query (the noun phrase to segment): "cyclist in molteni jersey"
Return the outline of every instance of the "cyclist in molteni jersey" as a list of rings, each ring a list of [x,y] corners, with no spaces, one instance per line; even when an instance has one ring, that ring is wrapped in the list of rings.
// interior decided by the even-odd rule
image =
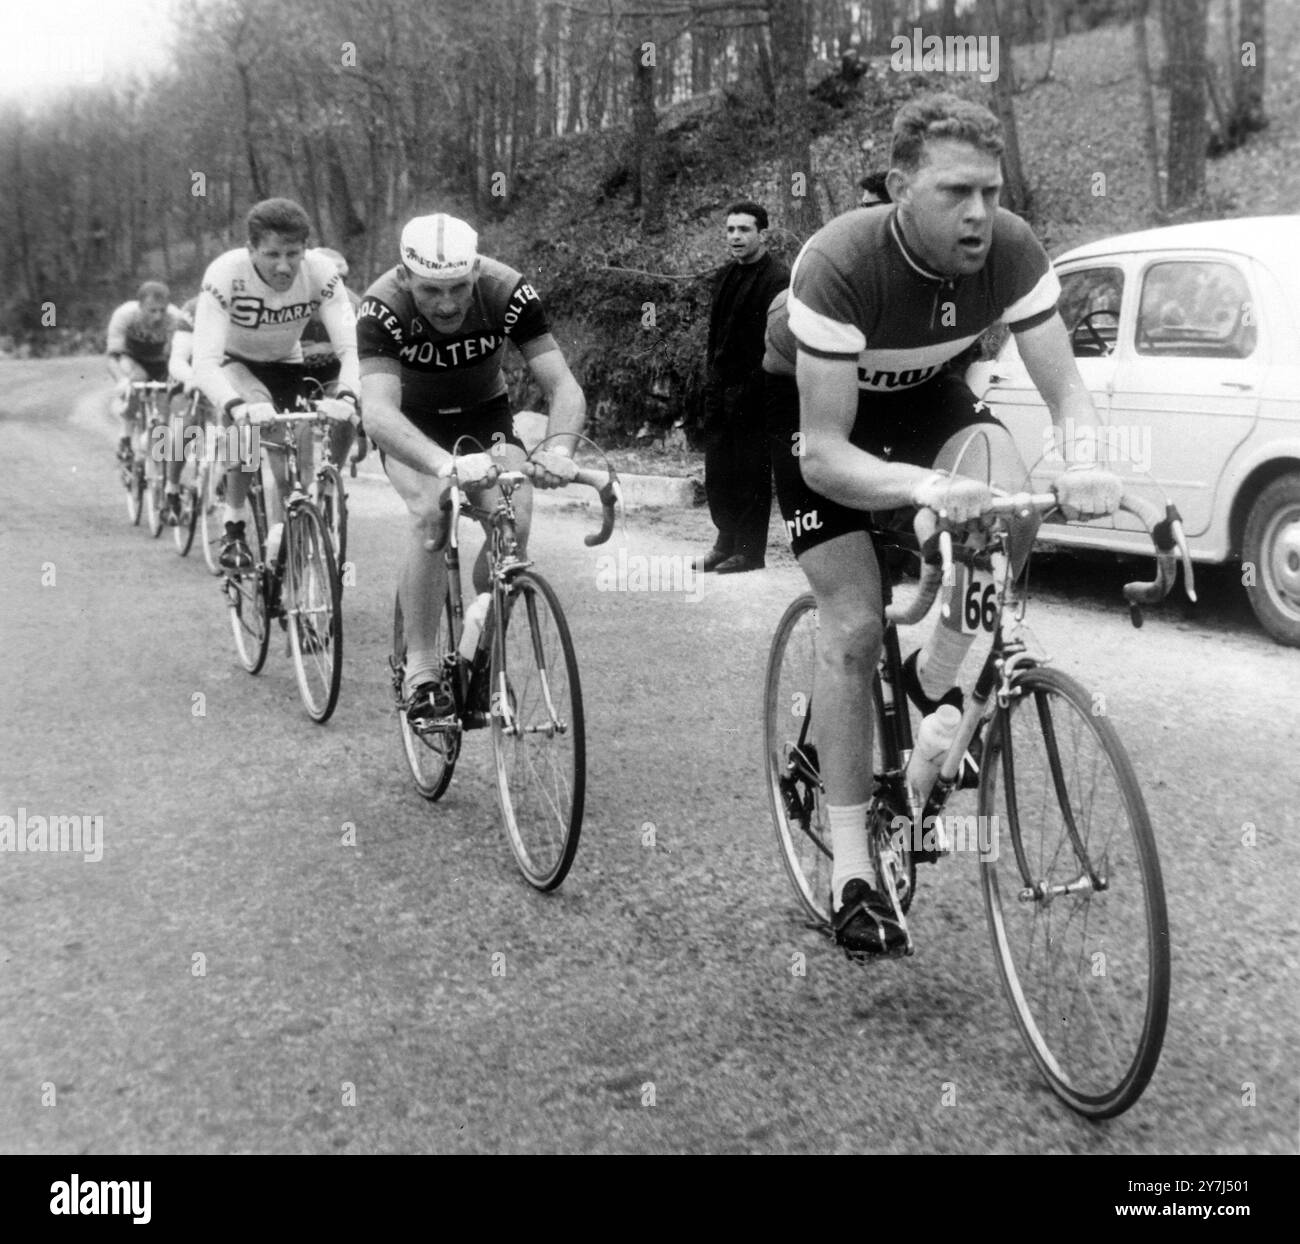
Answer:
[[[229,420],[245,416],[253,425],[272,421],[277,410],[291,410],[300,396],[305,396],[300,339],[310,317],[319,312],[341,365],[336,397],[320,400],[319,410],[331,419],[357,422],[359,380],[354,315],[333,261],[306,246],[311,222],[301,206],[288,199],[269,199],[254,205],[247,217],[248,245],[218,256],[205,271],[195,317],[193,360],[195,381],[213,407]],[[254,561],[244,539],[248,470],[234,463],[226,476],[225,534],[220,557],[222,568],[236,571],[250,568]],[[283,522],[284,462],[277,455],[271,460],[277,486],[267,498],[268,524]],[[299,442],[299,460],[304,477],[312,473],[310,430],[304,423]]]
[[[770,308],[764,369],[767,418],[780,503],[796,555],[816,597],[819,623],[813,693],[833,850],[832,903],[837,941],[854,952],[889,953],[906,939],[887,899],[875,889],[866,822],[872,780],[871,683],[881,654],[884,628],[881,572],[871,536],[872,511],[929,506],[959,525],[976,519],[993,497],[989,485],[1015,490],[1028,478],[1010,435],[946,364],[997,322],[1016,333],[1019,351],[1057,426],[1094,427],[1099,421],[1077,370],[1057,305],[1059,284],[1047,256],[1024,221],[998,206],[1003,142],[1000,124],[988,110],[950,95],[932,95],[906,104],[895,117],[888,191],[894,203],[855,209],[832,221],[805,244],[793,268],[790,288]],[[974,636],[963,632],[957,607],[904,666],[906,692],[924,715],[944,702],[961,704],[958,670]],[[1056,483],[1066,516],[1087,518],[1115,511],[1121,491],[1119,479],[1081,451],[1084,469],[1070,468]],[[1026,565],[1037,520],[1026,520],[1013,527],[1009,556],[1014,576]],[[984,434],[961,452],[976,424]]]
[[[499,468],[523,459],[523,445],[514,431],[502,366],[507,342],[514,342],[547,400],[551,432],[561,435],[532,457],[537,469],[532,482],[543,488],[560,487],[574,478],[573,442],[585,419],[585,398],[550,331],[538,292],[519,272],[478,252],[477,234],[465,221],[440,213],[408,221],[400,237],[400,263],[369,287],[357,319],[366,428],[380,450],[386,473],[414,519],[398,590],[406,632],[407,657],[405,694],[410,722],[424,729],[453,717],[456,702],[437,647],[438,618],[445,595],[445,563],[432,549],[441,542],[446,517],[440,507],[446,484],[439,477],[459,437],[470,435],[488,452],[463,453],[455,459],[461,484],[490,486]],[[523,488],[515,494],[520,554],[526,551],[531,512],[531,493]],[[474,566],[474,586],[479,593],[488,589],[486,559],[482,553]],[[491,489],[482,493],[483,505],[494,504]]]
[[[131,383],[142,381],[165,382],[168,378],[168,360],[171,337],[182,320],[182,311],[170,303],[168,286],[158,281],[147,281],[139,287],[136,299],[120,304],[111,315],[107,331],[106,353],[109,370],[118,383],[113,405],[114,412],[122,421],[117,459],[124,460],[131,456],[131,437],[137,405],[132,397]]]

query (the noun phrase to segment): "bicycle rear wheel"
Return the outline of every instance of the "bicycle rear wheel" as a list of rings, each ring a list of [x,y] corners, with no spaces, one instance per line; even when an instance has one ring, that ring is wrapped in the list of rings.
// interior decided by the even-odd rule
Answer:
[[[269,647],[270,617],[267,594],[268,578],[265,562],[265,541],[266,527],[260,499],[256,494],[250,494],[249,510],[253,517],[255,542],[251,549],[255,565],[243,573],[226,573],[224,588],[228,604],[233,635],[241,663],[250,674],[258,674],[264,665]]]
[[[332,464],[324,464],[317,471],[314,501],[330,534],[338,566],[341,574],[346,561],[347,545],[347,501],[339,471]]]
[[[585,731],[578,667],[567,623],[555,592],[545,580],[531,571],[521,571],[510,580],[503,617],[496,616],[499,597],[495,596],[487,626],[501,628],[492,638],[491,719],[499,801],[507,835],[523,875],[535,887],[546,892],[560,886],[572,863],[580,836],[585,794]]]
[[[1161,871],[1144,798],[1126,753],[1109,719],[1093,712],[1093,697],[1071,677],[1050,668],[1029,668],[1016,676],[1014,699],[995,713],[985,751],[979,791],[979,814],[996,818],[995,850],[981,860],[981,877],[987,916],[1006,993],[1029,1051],[1054,1092],[1076,1111],[1098,1120],[1126,1111],[1141,1094],[1157,1065],[1167,1020],[1170,974],[1169,933]]]
[[[769,800],[783,864],[806,915],[819,924],[831,924],[833,849],[822,783],[812,700],[817,628],[817,610],[813,593],[804,593],[790,604],[777,626],[770,648],[764,695],[764,765],[767,773]],[[906,847],[896,853],[895,882],[903,912],[908,911],[914,890],[915,866]],[[879,675],[873,682],[873,774],[884,772]],[[875,836],[877,853],[889,847],[891,820],[884,806],[873,798],[869,826]]]
[[[459,729],[452,731],[443,730],[418,733],[408,723],[403,692],[407,648],[400,599],[395,601],[393,653],[391,660],[398,721],[404,756],[416,788],[423,797],[432,802],[440,798],[450,783],[459,753],[461,735]],[[450,650],[451,622],[451,607],[448,601],[439,617],[439,625],[434,647],[435,651]]]
[[[290,511],[286,527],[287,555],[285,559],[283,598],[287,616],[290,647],[301,697],[310,717],[319,724],[328,720],[336,707],[341,677],[343,642],[340,581],[330,539],[320,514],[311,503],[304,500]]]

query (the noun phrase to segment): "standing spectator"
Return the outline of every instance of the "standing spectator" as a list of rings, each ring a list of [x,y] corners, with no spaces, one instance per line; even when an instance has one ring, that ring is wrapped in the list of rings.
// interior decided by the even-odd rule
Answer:
[[[764,565],[771,501],[771,464],[764,430],[761,369],[767,308],[776,294],[788,286],[789,269],[767,252],[764,234],[769,222],[763,206],[746,200],[729,206],[726,217],[726,240],[733,260],[721,269],[714,292],[707,349],[708,375],[705,394],[705,486],[712,520],[718,532],[714,545],[700,562],[700,569],[725,574],[761,569]]]

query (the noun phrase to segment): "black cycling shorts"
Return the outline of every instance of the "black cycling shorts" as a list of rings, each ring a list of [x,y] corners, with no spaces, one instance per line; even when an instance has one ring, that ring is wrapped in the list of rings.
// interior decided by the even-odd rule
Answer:
[[[525,447],[514,431],[508,396],[501,394],[474,407],[455,411],[430,411],[412,412],[403,408],[403,413],[422,432],[447,452],[453,452],[457,441],[462,436],[474,438],[477,444],[468,442],[461,447],[461,454],[491,451],[494,445],[505,443],[517,446],[522,451]]]
[[[240,364],[265,388],[277,410],[287,412],[295,410],[299,397],[309,398],[317,395],[313,386],[305,384],[305,374],[301,364],[294,362],[270,362],[251,360],[228,354],[221,365]]]
[[[959,376],[945,371],[926,383],[896,394],[865,394],[860,397],[857,417],[849,439],[852,444],[885,460],[930,467],[947,441],[962,430],[982,423],[1002,426]],[[764,372],[764,408],[775,478],[776,493],[793,551],[797,557],[808,549],[852,531],[872,531],[886,525],[884,516],[898,511],[876,512],[850,509],[814,492],[803,479],[796,450],[799,427],[799,399],[796,379]]]

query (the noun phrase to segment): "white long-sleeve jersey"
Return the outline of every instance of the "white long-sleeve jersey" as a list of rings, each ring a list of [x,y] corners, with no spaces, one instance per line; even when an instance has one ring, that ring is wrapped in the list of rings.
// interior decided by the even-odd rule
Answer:
[[[272,289],[258,274],[246,247],[223,253],[210,264],[204,276],[196,310],[193,352],[194,380],[216,410],[241,396],[221,369],[226,358],[252,362],[302,362],[300,339],[308,320],[318,309],[341,365],[339,385],[359,393],[360,383],[354,312],[332,260],[311,249],[306,252],[293,284],[283,294]]]

